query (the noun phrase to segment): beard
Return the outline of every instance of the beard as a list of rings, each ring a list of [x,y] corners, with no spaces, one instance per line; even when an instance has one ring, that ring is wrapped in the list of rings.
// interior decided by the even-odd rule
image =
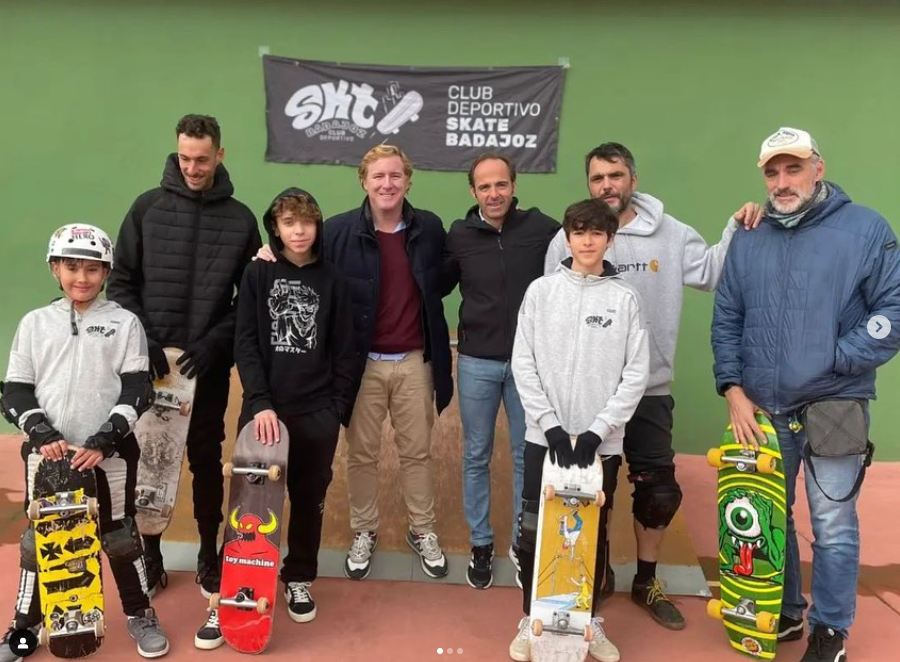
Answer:
[[[794,189],[778,189],[769,194],[768,199],[774,209],[781,214],[791,214],[797,211],[807,204],[812,198],[815,189],[806,192],[802,192]],[[791,193],[797,196],[795,201],[791,202],[782,202],[777,199],[777,196],[785,193]]]

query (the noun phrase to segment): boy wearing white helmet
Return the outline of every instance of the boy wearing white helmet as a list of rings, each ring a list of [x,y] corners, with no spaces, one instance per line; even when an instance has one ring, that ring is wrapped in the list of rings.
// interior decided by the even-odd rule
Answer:
[[[150,605],[141,538],[135,524],[134,488],[140,449],[132,432],[135,423],[149,405],[152,389],[148,370],[147,341],[138,317],[99,296],[112,267],[113,247],[104,231],[84,223],[61,226],[50,239],[46,261],[65,296],[29,313],[20,321],[13,342],[5,380],[0,386],[0,412],[28,436],[21,447],[28,477],[41,459],[63,460],[70,448],[76,450],[70,465],[79,470],[95,469],[100,515],[101,545],[107,555],[126,615],[128,630],[143,657],[160,657],[168,651],[168,642]],[[14,618],[0,646],[0,662],[11,662],[20,659],[7,643],[14,631],[27,628],[37,633],[42,619],[36,580],[37,567],[33,527],[29,526],[21,537],[21,574]],[[27,485],[26,503],[32,488]]]

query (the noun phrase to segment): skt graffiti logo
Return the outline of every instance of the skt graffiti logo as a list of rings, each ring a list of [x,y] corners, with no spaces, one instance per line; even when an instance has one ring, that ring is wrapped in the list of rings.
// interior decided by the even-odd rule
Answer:
[[[339,81],[304,86],[292,95],[284,109],[286,116],[293,118],[292,127],[305,133],[307,137],[317,137],[321,140],[353,142],[356,138],[363,139],[376,131],[384,135],[396,134],[407,122],[416,121],[424,105],[424,100],[420,93],[412,90],[403,93],[397,81],[392,81],[385,90],[380,102],[375,96],[375,89],[370,85]],[[378,120],[379,109],[383,114]]]

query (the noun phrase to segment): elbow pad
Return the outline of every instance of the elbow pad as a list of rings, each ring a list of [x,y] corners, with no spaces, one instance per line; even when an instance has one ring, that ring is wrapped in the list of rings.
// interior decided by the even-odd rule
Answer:
[[[35,393],[35,388],[33,384],[14,382],[0,383],[0,411],[5,419],[16,427],[20,427],[19,419],[27,412],[40,409]]]
[[[153,401],[153,387],[149,372],[145,371],[130,373],[121,375],[121,393],[117,405],[124,405],[133,407],[139,417],[150,408]]]

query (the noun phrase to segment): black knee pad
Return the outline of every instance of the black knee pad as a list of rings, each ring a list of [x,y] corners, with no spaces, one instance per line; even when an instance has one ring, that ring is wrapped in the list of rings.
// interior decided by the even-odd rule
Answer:
[[[536,550],[536,542],[539,517],[540,500],[523,500],[523,506],[519,518],[519,533],[516,546],[517,548],[530,554],[534,554]]]
[[[37,565],[36,550],[35,535],[33,527],[29,526],[23,533],[20,539],[20,567],[25,570],[32,572],[37,572]]]
[[[118,528],[101,535],[101,545],[111,562],[123,561],[131,562],[141,557],[143,553],[143,548],[141,538],[133,518],[126,517],[119,522],[113,523],[113,526],[120,524]]]
[[[674,476],[674,470],[668,469],[664,470],[629,475],[629,481],[633,483],[635,487],[633,502],[633,513],[636,520],[644,527],[648,529],[665,529],[674,517],[682,501],[682,492]]]

